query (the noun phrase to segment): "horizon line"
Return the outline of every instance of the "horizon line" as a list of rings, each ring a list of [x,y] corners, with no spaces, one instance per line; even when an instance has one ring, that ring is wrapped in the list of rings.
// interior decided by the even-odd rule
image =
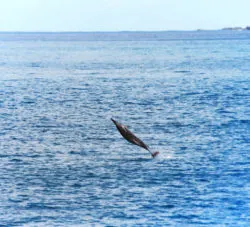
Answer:
[[[181,30],[103,30],[105,31],[98,30],[88,31],[84,31],[78,30],[80,31],[72,30],[65,30],[59,31],[61,30],[55,31],[44,30],[30,31],[27,30],[23,31],[17,31],[19,30],[13,31],[1,31],[0,29],[0,33],[124,33],[128,32],[126,33],[132,32],[130,33],[137,32],[183,32],[202,31],[223,31],[228,30],[225,28],[222,28],[218,29],[199,29]],[[245,28],[242,28],[242,30],[245,30]],[[229,29],[228,29],[229,31],[231,30]]]

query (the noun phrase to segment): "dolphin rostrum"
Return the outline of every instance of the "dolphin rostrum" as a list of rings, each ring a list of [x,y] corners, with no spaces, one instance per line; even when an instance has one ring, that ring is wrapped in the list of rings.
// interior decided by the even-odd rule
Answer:
[[[128,141],[131,143],[141,147],[145,149],[150,153],[153,158],[159,154],[159,152],[154,152],[152,153],[147,145],[140,139],[133,134],[127,127],[127,126],[121,124],[116,121],[112,118],[111,119],[116,126],[121,135]]]

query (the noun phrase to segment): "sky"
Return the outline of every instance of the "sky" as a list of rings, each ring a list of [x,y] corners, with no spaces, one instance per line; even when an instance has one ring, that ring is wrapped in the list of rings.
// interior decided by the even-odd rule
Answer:
[[[208,29],[219,29],[225,27],[231,27],[238,26],[245,27],[250,24],[250,0],[0,0],[0,31],[138,31],[185,30]]]

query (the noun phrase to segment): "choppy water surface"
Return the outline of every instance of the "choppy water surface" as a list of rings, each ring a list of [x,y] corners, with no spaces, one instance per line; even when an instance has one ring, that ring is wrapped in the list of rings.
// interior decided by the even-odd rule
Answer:
[[[0,34],[0,136],[0,226],[88,226],[92,224],[108,226],[164,226],[168,225],[177,226],[197,225],[214,226],[250,226],[250,220],[250,91],[250,42],[249,33],[245,31],[243,39],[240,32],[225,33],[226,37],[218,35],[220,39],[211,39],[211,33],[173,33],[170,40],[158,40],[143,41],[136,36],[130,41],[85,41],[68,34],[54,34],[54,39],[40,40],[27,33],[26,39],[18,38],[18,33],[9,38],[9,34]],[[147,152],[123,140],[111,121],[110,116],[127,125],[154,150],[160,151],[160,157],[152,160]]]

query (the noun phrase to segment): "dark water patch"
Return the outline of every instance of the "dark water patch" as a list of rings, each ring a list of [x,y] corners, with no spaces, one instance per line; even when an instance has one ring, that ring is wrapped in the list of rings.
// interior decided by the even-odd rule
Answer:
[[[98,72],[92,72],[87,74],[92,75],[99,75],[103,73]]]
[[[10,162],[16,162],[14,163],[23,162],[23,160],[21,159],[14,158],[10,160],[12,161]]]
[[[183,74],[191,73],[191,71],[187,70],[175,70],[174,73],[178,73]]]
[[[70,88],[70,90],[83,91],[84,91],[88,89],[85,87],[72,87],[74,88]]]
[[[164,205],[160,205],[159,208],[164,209],[168,209],[166,210],[171,209],[175,208],[175,205],[170,204],[166,204]]]
[[[31,127],[38,128],[61,128],[61,126],[55,125],[35,125]]]
[[[33,210],[54,210],[58,209],[58,206],[52,206],[41,203],[29,203],[26,205],[26,209]]]
[[[239,121],[240,123],[244,124],[248,124],[250,127],[250,120],[248,119],[243,119]]]
[[[188,215],[187,213],[187,215],[181,214],[177,214],[179,215],[174,215],[170,216],[171,218],[176,219],[177,219],[181,222],[185,223],[185,220],[189,220],[186,222],[188,223],[192,222],[192,220],[197,218],[198,220],[199,216],[197,215],[191,215],[193,214]]]
[[[35,104],[36,102],[36,100],[28,99],[22,101],[21,100],[20,105],[32,104]]]
[[[197,96],[201,94],[198,92],[191,92],[183,94],[185,96],[190,96],[197,95]]]

